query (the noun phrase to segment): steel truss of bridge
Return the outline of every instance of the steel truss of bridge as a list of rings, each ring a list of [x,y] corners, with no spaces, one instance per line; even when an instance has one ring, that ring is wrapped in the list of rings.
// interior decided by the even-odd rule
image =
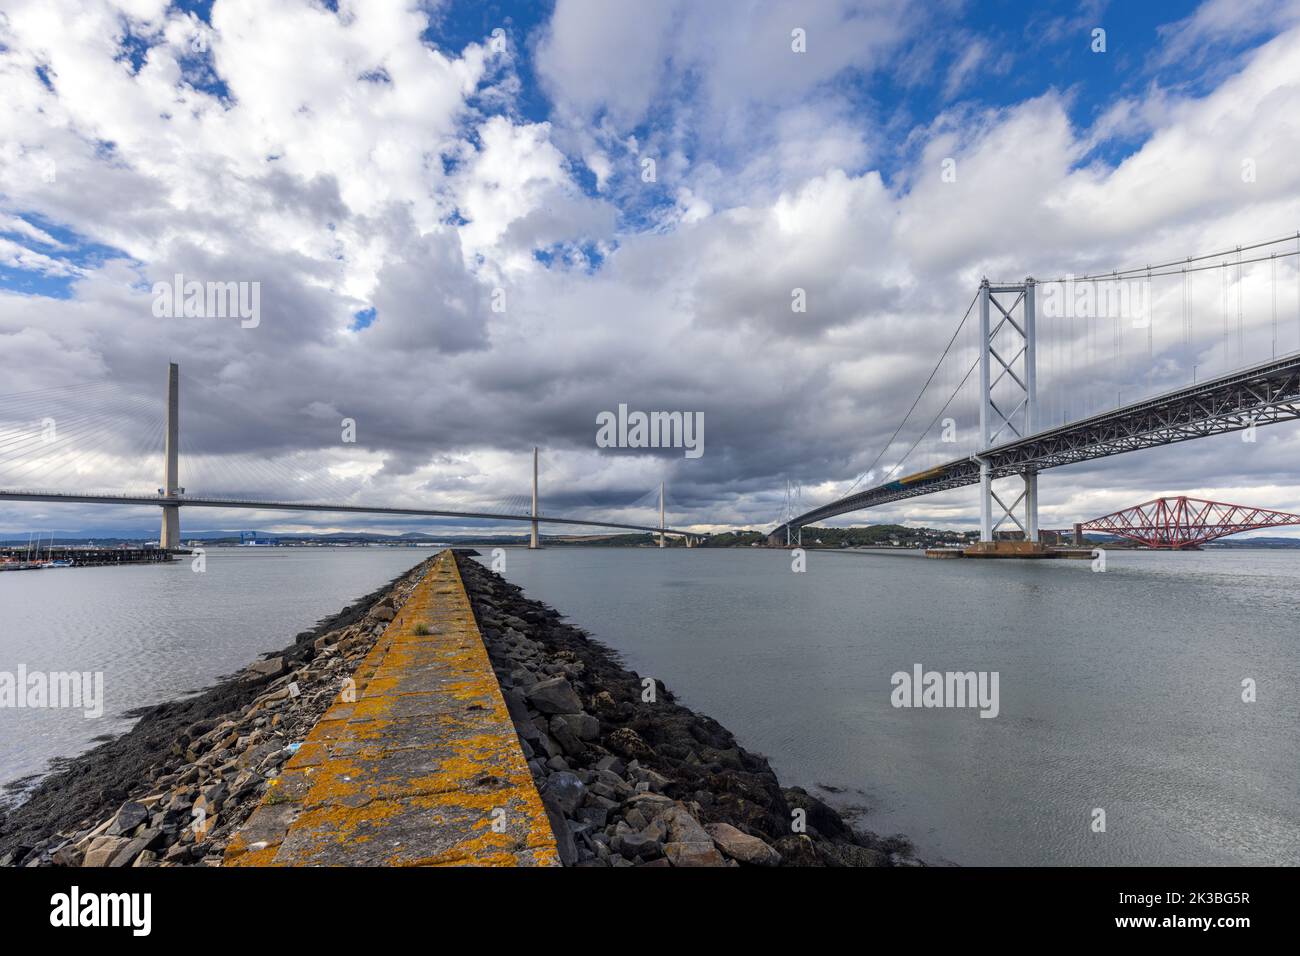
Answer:
[[[1257,365],[1007,443],[961,459],[853,494],[807,512],[776,528],[772,536],[834,516],[913,497],[978,484],[981,479],[981,462],[987,463],[992,479],[1001,478],[1268,424],[1300,419],[1300,354]]]
[[[1164,550],[1194,549],[1207,542],[1244,531],[1296,525],[1300,524],[1300,515],[1185,496],[1159,498],[1076,525],[1076,532],[1097,531],[1119,536],[1153,549]]]

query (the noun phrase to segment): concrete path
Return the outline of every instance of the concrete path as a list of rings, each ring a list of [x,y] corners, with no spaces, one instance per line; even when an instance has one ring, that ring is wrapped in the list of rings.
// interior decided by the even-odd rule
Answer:
[[[337,700],[326,712],[226,851],[225,865],[452,865],[485,866],[560,865],[555,841],[489,661],[452,553],[438,554],[429,571],[356,672],[356,701]]]

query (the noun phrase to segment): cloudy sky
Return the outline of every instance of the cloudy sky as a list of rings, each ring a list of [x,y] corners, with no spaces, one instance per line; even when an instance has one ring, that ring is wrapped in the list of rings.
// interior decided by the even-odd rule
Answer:
[[[167,362],[181,365],[184,439],[181,482],[190,492],[496,510],[528,492],[531,447],[541,445],[544,509],[645,522],[660,480],[667,483],[671,524],[701,528],[774,525],[793,481],[806,508],[838,496],[877,460],[969,303],[980,277],[1053,276],[1169,259],[1297,233],[1300,212],[1300,3],[1290,0],[1137,3],[844,0],[558,0],[552,3],[278,0],[0,0],[0,486],[156,490],[162,476],[155,447]],[[1050,472],[1041,479],[1043,527],[1061,526],[1162,494],[1183,492],[1300,512],[1294,478],[1300,426],[1280,425],[1246,445],[1232,435]],[[1165,295],[1152,342],[1129,338],[1154,371],[1124,373],[1147,388],[1268,356],[1272,289],[1280,288],[1279,352],[1300,347],[1295,257],[1230,289],[1203,280],[1199,341],[1174,350],[1186,311]],[[596,415],[619,407],[704,413],[705,454],[596,447]],[[2,502],[0,532],[154,527],[148,510]],[[258,284],[258,319],[159,315],[157,284],[185,280]],[[406,521],[187,511],[183,527],[429,529]],[[978,518],[970,489],[844,517],[839,523],[893,520],[971,528]],[[3,449],[47,419],[65,423],[61,440],[7,460]],[[893,468],[930,419],[918,413],[868,478]],[[1251,347],[1231,353],[1226,328],[1237,295]],[[1092,409],[1114,404],[1126,379],[1096,378]],[[1083,332],[1059,331],[1052,355],[1083,355]],[[356,443],[343,442],[343,419],[355,421]]]

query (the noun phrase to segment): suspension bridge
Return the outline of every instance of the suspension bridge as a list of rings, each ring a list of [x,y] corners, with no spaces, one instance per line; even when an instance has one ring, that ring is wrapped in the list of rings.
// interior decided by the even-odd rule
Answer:
[[[1007,547],[1004,553],[1021,557],[1048,550],[1040,543],[1038,477],[1043,470],[1230,432],[1244,432],[1251,442],[1258,426],[1300,419],[1300,233],[1218,252],[1101,273],[1014,282],[983,281],[909,411],[865,473],[841,496],[796,515],[787,492],[787,514],[769,536],[769,545],[792,544],[803,527],[825,519],[910,498],[978,485],[980,542],[966,553],[976,556],[998,556],[998,530],[1009,521],[1032,547]],[[877,484],[854,491],[894,449],[907,424],[928,402],[934,413]],[[930,460],[916,471],[893,478],[916,453],[928,440]],[[1196,333],[1197,321],[1221,321],[1222,340]],[[1247,514],[1235,512],[1221,528],[1249,529]],[[1285,314],[1292,285],[1295,298],[1294,324]],[[995,485],[1006,478],[1014,482],[1010,492]],[[1192,381],[1161,388],[1182,375]],[[1262,352],[1266,357],[1252,363],[1243,361]],[[1173,314],[1179,323],[1157,322]]]

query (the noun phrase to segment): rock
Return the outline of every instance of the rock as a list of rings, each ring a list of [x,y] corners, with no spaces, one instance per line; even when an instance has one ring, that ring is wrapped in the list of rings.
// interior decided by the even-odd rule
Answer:
[[[660,818],[668,827],[668,838],[670,842],[706,843],[712,846],[713,842],[712,837],[696,819],[683,807],[679,805],[675,805],[666,810]]]
[[[581,702],[569,681],[561,676],[536,683],[525,691],[528,703],[535,709],[545,714],[556,714],[575,713],[581,710]]]
[[[630,794],[633,790],[622,777],[609,771],[598,771],[593,772],[593,779],[621,794]]]
[[[72,844],[66,844],[51,853],[51,860],[54,866],[73,867],[81,866],[84,855],[83,851]]]
[[[781,791],[790,807],[804,809],[808,825],[816,830],[819,834],[833,840],[851,842],[854,836],[852,830],[833,809],[801,788],[795,787]]]
[[[109,867],[118,868],[130,866],[143,851],[147,849],[148,838],[142,836],[128,841],[117,850],[108,862]]]
[[[671,805],[650,826],[658,824],[666,828],[668,841],[663,845],[663,851],[674,866],[721,866],[726,862],[716,848],[710,835],[682,805]]]
[[[556,843],[562,866],[574,866],[578,861],[578,854],[573,835],[568,826],[561,811],[552,798],[544,796],[543,803]]]
[[[521,688],[517,686],[505,691],[503,696],[511,719],[517,725],[521,725],[528,721],[528,710],[526,696]]]
[[[106,832],[109,836],[116,836],[129,833],[141,824],[146,822],[150,813],[149,808],[142,803],[135,801],[129,801],[122,805]]]
[[[565,753],[575,756],[582,753],[585,749],[584,745],[571,728],[569,724],[561,720],[560,715],[551,718],[550,727],[550,735],[563,749]]]
[[[817,853],[813,841],[805,834],[790,834],[775,841],[775,848],[782,858],[783,864],[787,866],[806,866],[813,867],[823,865]]]
[[[706,825],[705,829],[714,842],[727,856],[744,863],[763,866],[778,866],[782,860],[780,854],[761,839],[747,834],[724,822]]]
[[[191,846],[185,844],[177,843],[169,847],[163,855],[164,862],[179,863],[183,863],[188,860],[191,854]]]
[[[908,855],[900,853],[889,853],[888,858],[890,865],[897,867],[920,867],[925,865],[922,862]]]
[[[668,828],[667,824],[662,817],[653,820],[646,824],[639,832],[652,837],[662,843],[668,840]]]
[[[756,832],[768,834],[788,832],[792,820],[788,815],[784,817],[770,809],[734,793],[728,792],[706,802],[698,793],[695,799],[702,804],[715,807],[717,812],[713,815],[727,820],[749,832]]]
[[[580,821],[588,823],[597,828],[602,828],[607,825],[608,811],[605,807],[591,806],[578,808],[575,812],[575,818]]]
[[[588,741],[594,740],[599,736],[600,726],[598,719],[585,713],[573,713],[571,714],[560,714],[551,718],[551,726],[553,734],[557,723],[564,725],[576,737],[581,740]]]
[[[284,671],[284,661],[283,657],[273,657],[266,660],[256,662],[248,667],[247,670],[251,675],[258,676],[277,676]]]
[[[632,759],[652,756],[655,752],[637,732],[628,727],[619,727],[606,738],[607,747],[625,757]]]
[[[616,756],[610,755],[603,756],[595,763],[594,768],[601,771],[607,771],[622,776],[626,769],[626,765],[623,760]]]
[[[635,829],[644,829],[648,822],[644,814],[638,809],[633,808],[627,811],[625,818],[629,825]]]
[[[244,769],[234,777],[231,787],[231,792],[228,798],[239,800],[252,793],[260,787],[264,781],[261,775],[251,770]]]
[[[616,851],[630,858],[637,857],[648,860],[662,855],[663,847],[660,837],[652,832],[641,831],[623,834],[615,837],[613,847]]]
[[[124,837],[112,836],[102,836],[95,839],[88,848],[82,865],[86,867],[106,867],[121,849],[132,841]]]
[[[710,751],[707,755],[710,761],[730,770],[739,771],[744,771],[745,769],[738,747]]]
[[[559,771],[548,778],[543,797],[553,801],[560,812],[567,816],[572,816],[581,804],[586,791],[585,786],[575,774],[569,771]]]
[[[0,856],[0,866],[7,867],[17,865],[20,860],[31,850],[31,847],[24,845],[19,845],[14,847]]]
[[[390,606],[379,605],[371,613],[371,617],[376,620],[386,622],[393,620],[396,615],[394,609]]]
[[[639,768],[633,775],[639,783],[647,784],[647,789],[659,792],[670,783],[670,780],[662,775],[648,768]]]
[[[639,810],[648,817],[653,817],[674,805],[674,801],[665,795],[649,792],[635,793],[625,802],[628,806]]]
[[[228,794],[228,787],[223,781],[218,782],[202,788],[200,794],[209,812],[219,809]]]
[[[663,846],[663,853],[674,867],[704,867],[725,865],[725,860],[711,841],[707,843],[670,842]]]
[[[824,864],[828,866],[855,867],[881,867],[890,865],[889,855],[880,850],[862,847],[855,844],[847,843],[824,844],[817,844],[817,851]]]
[[[236,766],[247,769],[259,767],[266,758],[278,753],[283,749],[278,743],[265,743],[254,746],[241,753],[236,759]]]
[[[626,785],[619,789],[602,780],[598,780],[590,786],[591,793],[597,796],[612,800],[620,796],[621,792],[626,791]]]
[[[533,720],[529,719],[515,720],[517,733],[521,739],[536,743],[543,732],[536,724]]]

